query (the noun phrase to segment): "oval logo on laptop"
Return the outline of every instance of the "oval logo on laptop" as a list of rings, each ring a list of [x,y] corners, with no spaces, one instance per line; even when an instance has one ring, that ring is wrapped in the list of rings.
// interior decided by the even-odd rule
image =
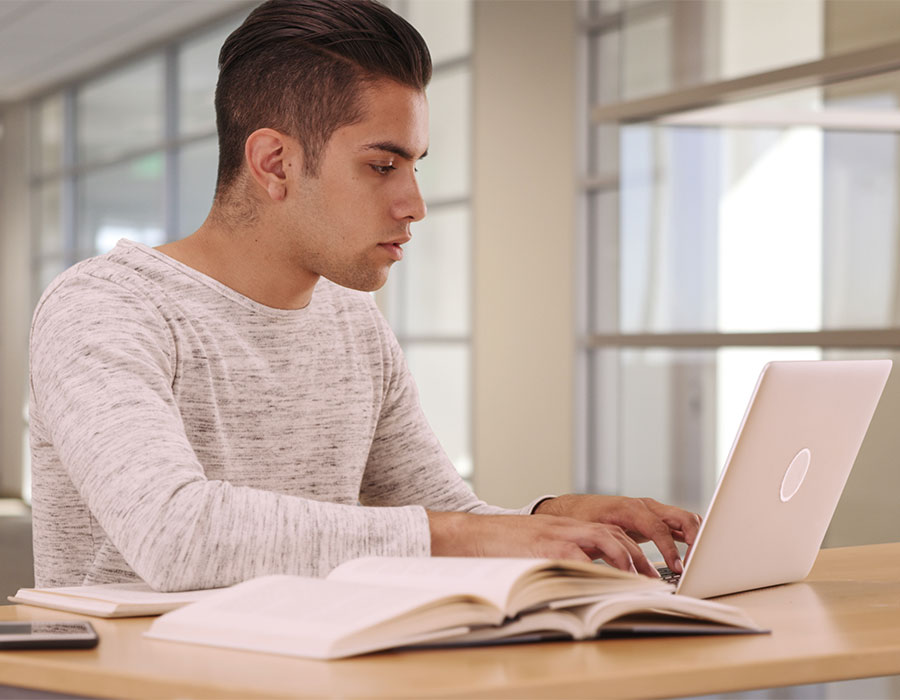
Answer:
[[[798,491],[807,473],[810,464],[811,454],[809,448],[803,448],[793,459],[785,474],[781,485],[780,494],[780,498],[782,502],[788,502]]]

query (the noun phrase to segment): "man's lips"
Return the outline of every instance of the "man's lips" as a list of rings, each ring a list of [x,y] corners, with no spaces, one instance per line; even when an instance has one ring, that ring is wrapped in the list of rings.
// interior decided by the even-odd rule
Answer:
[[[401,246],[411,240],[411,236],[407,235],[389,242],[380,243],[379,247],[386,251],[391,258],[396,261],[402,260],[403,256],[403,251]]]

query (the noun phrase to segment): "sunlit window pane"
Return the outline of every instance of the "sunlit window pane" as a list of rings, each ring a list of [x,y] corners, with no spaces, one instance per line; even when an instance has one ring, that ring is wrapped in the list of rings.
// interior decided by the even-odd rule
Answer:
[[[179,176],[180,194],[179,229],[177,237],[188,235],[197,229],[203,222],[209,212],[214,193],[218,158],[217,140],[214,138],[184,146],[179,155]]]
[[[598,403],[596,434],[618,442],[614,464],[604,466],[616,472],[614,479],[617,492],[636,497],[648,496],[703,512],[724,466],[762,368],[769,361],[822,359],[822,352],[814,348],[728,348],[716,350],[671,350],[665,349],[603,350],[596,352],[595,389],[613,400]],[[614,382],[617,391],[610,393],[610,382]],[[596,453],[601,454],[607,447],[601,445]]]
[[[33,282],[36,286],[33,290],[33,298],[36,301],[47,287],[66,267],[61,257],[54,257],[42,259],[37,266],[36,276]]]
[[[434,63],[438,63],[467,55],[471,49],[471,0],[409,0],[406,6],[405,16],[423,36],[427,43]]]
[[[468,332],[470,315],[470,257],[469,214],[467,205],[456,205],[444,207],[413,226],[413,240],[405,246],[405,259],[394,268],[388,290],[395,327],[405,335],[465,336]]]
[[[621,77],[622,85],[622,98],[631,99],[664,92],[671,88],[673,83],[672,71],[667,69],[671,60],[673,39],[672,16],[676,9],[670,5],[658,5],[659,11],[652,12],[626,13],[621,35],[622,69]]]
[[[37,251],[41,256],[54,255],[62,255],[64,248],[64,243],[62,221],[61,182],[57,180],[47,182],[38,189],[39,209],[38,213],[39,223],[37,246]]]
[[[215,131],[214,97],[218,71],[217,64],[219,51],[225,39],[233,28],[229,26],[203,35],[184,44],[178,52],[178,78],[179,132],[184,135],[211,132]]]
[[[621,133],[620,292],[621,331],[629,332],[721,331],[786,331],[882,327],[900,322],[900,215],[896,201],[900,185],[900,74],[894,73],[830,88],[798,91],[766,99],[676,115],[656,123],[624,126]]]
[[[470,149],[471,139],[470,116],[470,71],[464,66],[435,76],[428,90],[431,118],[429,155],[419,163],[419,182],[426,201],[452,199],[468,196],[470,187]]]
[[[121,237],[152,246],[164,243],[164,189],[163,185],[164,159],[162,153],[154,153],[122,164],[96,171],[84,177],[79,187],[80,213],[78,231],[81,257],[109,252]]]
[[[720,68],[713,77],[717,79],[726,79],[817,60],[824,56],[823,32],[824,2],[817,0],[760,0],[753,2],[729,0],[719,3],[705,0],[706,13],[715,34],[707,37],[708,45],[718,53]]]
[[[111,158],[133,151],[159,144],[164,138],[164,58],[162,54],[156,54],[86,84],[77,94],[77,150],[79,163],[83,164]]]
[[[721,192],[720,159],[723,155],[720,136],[716,133],[689,129],[663,129],[642,125],[621,129],[621,194],[619,202],[620,250],[620,308],[621,330],[627,332],[687,330],[712,330],[716,324],[719,245],[717,237]],[[615,225],[610,212],[604,212],[601,219],[608,226]]]
[[[434,431],[438,435],[445,450],[464,479],[472,476],[469,418],[470,408],[469,363],[469,348],[464,344],[412,344],[405,349],[406,358],[419,390],[422,407]]]
[[[36,171],[43,174],[58,172],[63,165],[64,100],[61,92],[40,101],[37,109],[36,158]]]

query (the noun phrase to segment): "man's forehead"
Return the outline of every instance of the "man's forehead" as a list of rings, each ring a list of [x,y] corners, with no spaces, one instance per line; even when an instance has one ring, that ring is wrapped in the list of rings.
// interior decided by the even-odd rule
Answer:
[[[378,80],[367,85],[363,92],[361,109],[362,117],[358,121],[339,130],[354,141],[354,150],[389,152],[409,160],[418,160],[426,155],[428,147],[428,107],[425,92],[390,80]]]

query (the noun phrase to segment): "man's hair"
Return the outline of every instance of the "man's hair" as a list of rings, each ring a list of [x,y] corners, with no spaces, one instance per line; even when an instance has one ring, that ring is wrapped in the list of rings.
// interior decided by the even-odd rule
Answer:
[[[363,119],[362,93],[367,84],[385,78],[422,91],[430,80],[432,68],[430,53],[421,35],[404,19],[374,0],[269,0],[253,10],[244,22],[224,42],[219,57],[219,72],[215,100],[219,147],[217,196],[227,190],[242,169],[245,141],[254,130],[269,127],[298,139],[304,150],[304,171],[311,176],[318,174],[322,151],[335,130]]]

